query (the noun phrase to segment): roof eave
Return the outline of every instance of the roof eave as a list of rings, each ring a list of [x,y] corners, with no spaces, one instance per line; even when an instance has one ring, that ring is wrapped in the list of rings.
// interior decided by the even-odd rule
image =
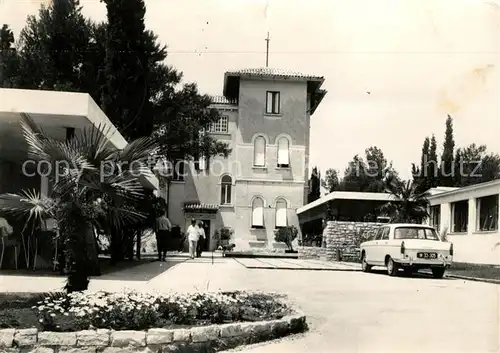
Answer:
[[[239,82],[240,78],[239,75],[231,74],[233,73],[226,72],[224,76],[224,78],[223,95],[229,99],[237,99],[239,95]]]
[[[318,91],[315,95],[314,103],[311,108],[310,111],[310,115],[313,115],[316,110],[324,98],[327,93],[327,91],[325,90],[318,90]]]

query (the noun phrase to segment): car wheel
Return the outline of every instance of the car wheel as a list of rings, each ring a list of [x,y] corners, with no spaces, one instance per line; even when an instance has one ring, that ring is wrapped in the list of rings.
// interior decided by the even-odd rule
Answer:
[[[387,262],[387,271],[389,276],[396,276],[398,273],[398,269],[399,267],[397,263],[393,261],[393,259],[389,257],[388,261]]]
[[[445,268],[443,267],[436,267],[431,269],[433,276],[433,277],[438,279],[443,278],[445,272]]]
[[[362,271],[365,272],[370,272],[372,267],[372,266],[367,263],[366,260],[366,255],[364,254],[363,253],[361,262],[362,266]]]

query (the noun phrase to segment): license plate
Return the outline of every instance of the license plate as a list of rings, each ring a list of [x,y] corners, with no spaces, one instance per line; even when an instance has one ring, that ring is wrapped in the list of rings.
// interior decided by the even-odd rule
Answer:
[[[437,253],[429,252],[419,252],[418,254],[417,252],[417,257],[423,259],[436,259],[437,257]]]

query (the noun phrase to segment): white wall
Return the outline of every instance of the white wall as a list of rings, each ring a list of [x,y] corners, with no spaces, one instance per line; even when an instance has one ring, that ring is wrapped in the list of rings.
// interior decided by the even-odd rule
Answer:
[[[482,197],[500,194],[500,182],[491,182],[460,189],[453,192],[449,192],[429,197],[430,205],[441,205],[440,226],[440,231],[448,227],[448,238],[454,245],[454,261],[461,262],[500,265],[500,232],[498,228],[492,231],[481,231],[477,230],[477,216],[476,211],[477,199]],[[469,205],[468,218],[467,233],[453,233],[452,224],[452,202],[467,200]],[[498,216],[500,220],[500,210]]]

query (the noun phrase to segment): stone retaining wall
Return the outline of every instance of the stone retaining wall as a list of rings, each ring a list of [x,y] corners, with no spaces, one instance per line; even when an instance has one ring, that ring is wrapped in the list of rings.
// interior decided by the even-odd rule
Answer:
[[[341,261],[357,261],[359,258],[359,247],[361,242],[368,239],[383,223],[365,222],[332,221],[331,221],[328,221],[324,233],[326,237],[326,250],[324,259],[328,261],[335,261],[337,251],[340,251]]]
[[[104,329],[79,331],[75,332],[39,332],[35,329],[6,329],[0,330],[0,352],[5,353],[124,353],[132,352],[151,353],[182,352],[213,352],[230,349],[243,344],[251,344],[286,336],[290,334],[302,332],[307,329],[306,319],[304,315],[296,314],[278,320],[255,322],[236,323],[196,327],[188,329],[151,329],[147,331],[116,331]]]
[[[321,259],[325,257],[326,253],[326,248],[317,247],[309,246],[299,246],[298,248],[297,246],[298,254],[298,258],[301,259]]]

